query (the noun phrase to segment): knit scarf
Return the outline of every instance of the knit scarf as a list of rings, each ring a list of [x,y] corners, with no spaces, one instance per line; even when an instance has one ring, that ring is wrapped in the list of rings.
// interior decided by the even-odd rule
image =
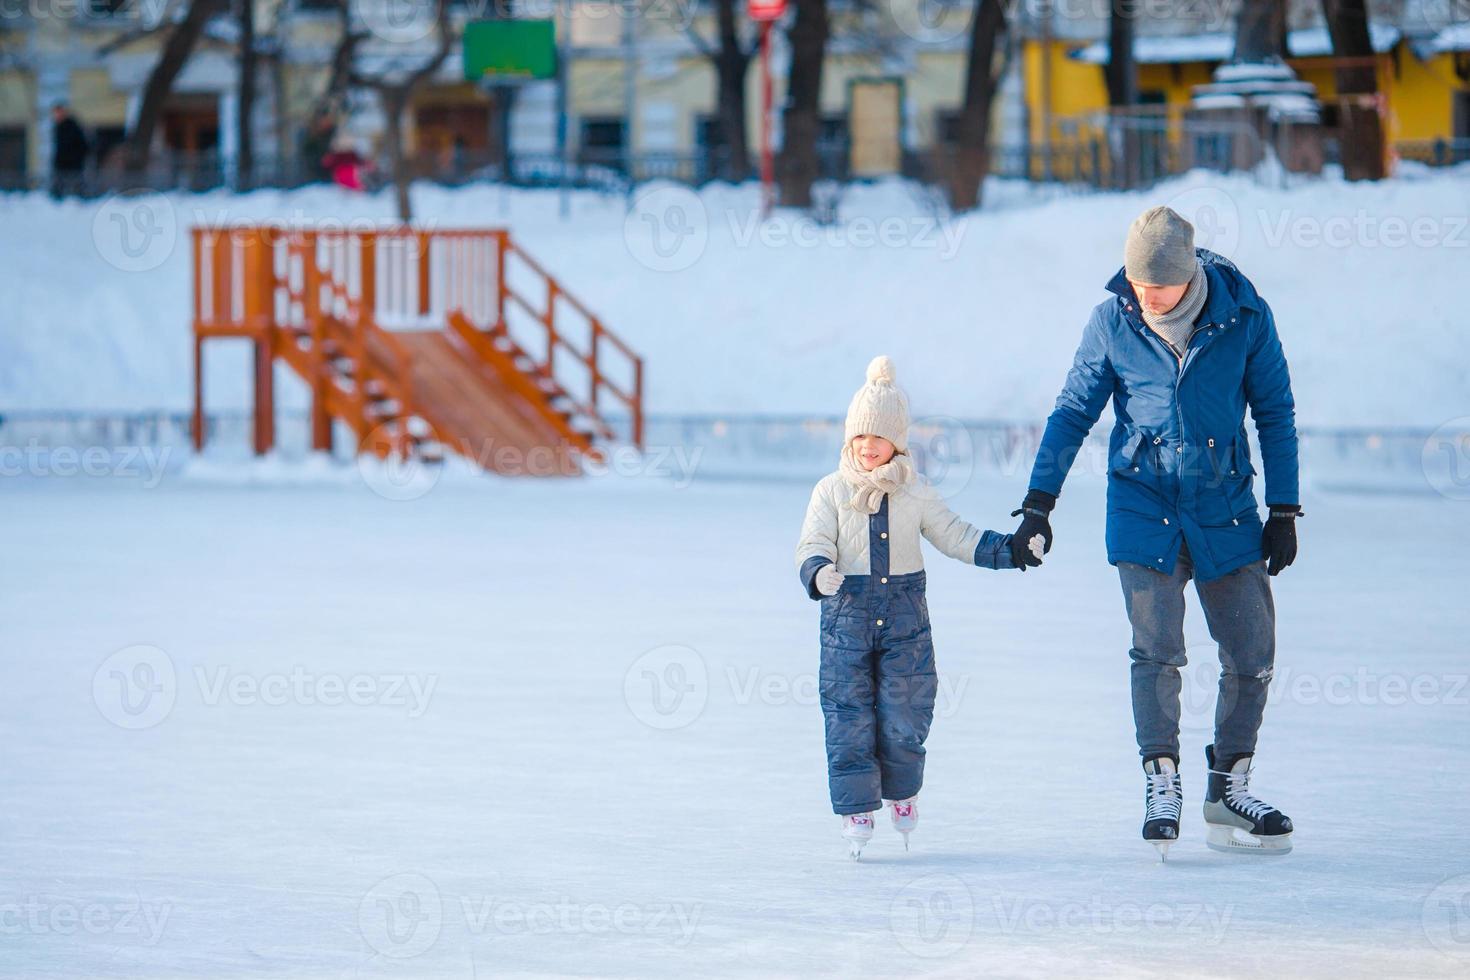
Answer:
[[[1168,344],[1178,358],[1182,359],[1195,328],[1195,323],[1205,304],[1208,292],[1207,280],[1202,264],[1197,261],[1195,271],[1184,294],[1177,305],[1167,313],[1155,314],[1141,308],[1141,314],[1146,324]]]
[[[852,444],[848,443],[843,449],[840,457],[839,472],[853,491],[849,505],[856,511],[872,515],[879,510],[884,495],[894,493],[914,478],[914,470],[908,454],[898,453],[888,462],[869,471],[864,469],[856,457]]]

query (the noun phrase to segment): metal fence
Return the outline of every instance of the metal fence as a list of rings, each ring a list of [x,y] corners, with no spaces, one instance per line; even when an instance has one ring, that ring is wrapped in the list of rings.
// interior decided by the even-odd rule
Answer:
[[[646,421],[645,451],[652,460],[677,453],[682,468],[701,481],[811,481],[834,469],[843,430],[842,418],[817,416],[705,415],[650,415]],[[1436,450],[1444,440],[1444,431],[1394,427],[1318,428],[1301,428],[1301,466],[1308,485],[1317,491],[1384,494],[1444,494],[1449,486],[1463,499],[1470,498],[1470,474],[1459,460]],[[124,413],[10,412],[0,417],[0,479],[24,475],[28,466],[62,452],[78,461],[91,452],[107,452],[117,459],[140,453],[173,467],[193,458],[190,415],[186,410]],[[975,478],[1011,480],[1023,487],[1044,429],[1041,423],[937,417],[917,420],[910,433],[910,450],[918,467],[945,492],[955,492]],[[205,419],[213,455],[241,459],[250,456],[250,411],[210,412]],[[277,415],[277,456],[288,461],[305,459],[310,453],[310,425],[306,411],[280,410]],[[1073,466],[1073,473],[1100,477],[1107,472],[1107,425],[1095,428]],[[338,462],[349,464],[353,454],[352,440],[345,431],[335,443]],[[1470,447],[1470,429],[1453,437]]]
[[[1125,113],[1100,113],[1056,121],[1057,137],[1043,142],[997,144],[990,149],[991,176],[1051,184],[1082,192],[1142,188],[1195,169],[1249,172],[1262,181],[1280,182],[1292,171],[1313,172],[1338,160],[1336,133],[1325,129],[1304,140],[1304,130],[1282,124],[1264,133],[1243,121],[1189,118],[1180,106],[1148,107]],[[588,148],[565,158],[552,153],[516,154],[508,160],[482,153],[455,151],[410,159],[411,178],[453,187],[486,182],[526,188],[567,187],[625,195],[646,181],[663,180],[698,187],[740,173],[723,150],[631,154],[615,148]],[[0,171],[0,190],[46,189],[57,195],[95,197],[126,189],[205,191],[220,189],[294,188],[330,179],[317,164],[297,155],[257,158],[248,175],[241,174],[232,162],[211,153],[158,155],[143,173],[129,174],[112,167],[41,179],[19,171]],[[951,145],[905,150],[900,175],[943,191],[949,188],[955,152]],[[1470,138],[1396,142],[1392,149],[1397,158],[1440,167],[1470,162]],[[842,185],[853,181],[847,144],[831,140],[818,146],[818,180]],[[391,168],[382,159],[364,162],[365,184],[370,190],[385,183]],[[743,170],[749,180],[758,172],[753,159]],[[1309,146],[1307,165],[1300,165],[1303,145]]]
[[[1470,138],[1458,138],[1450,139],[1442,138],[1433,140],[1401,141],[1394,144],[1394,150],[1399,159],[1413,161],[1437,167],[1457,165],[1463,163],[1470,162]]]

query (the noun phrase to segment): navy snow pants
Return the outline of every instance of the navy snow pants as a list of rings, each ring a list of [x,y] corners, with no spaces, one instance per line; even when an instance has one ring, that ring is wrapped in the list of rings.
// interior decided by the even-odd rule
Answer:
[[[881,809],[882,801],[916,796],[922,784],[926,738],[932,721],[938,682],[922,571],[893,577],[888,574],[887,497],[881,510],[870,518],[871,573],[866,576],[847,575],[838,594],[821,599],[820,699],[824,715],[829,786],[834,813],[861,813]]]

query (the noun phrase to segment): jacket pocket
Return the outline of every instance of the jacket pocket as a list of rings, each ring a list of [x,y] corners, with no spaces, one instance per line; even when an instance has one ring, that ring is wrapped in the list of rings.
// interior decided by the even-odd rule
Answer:
[[[1238,440],[1234,443],[1232,453],[1233,463],[1232,470],[1244,477],[1255,475],[1257,471],[1253,464],[1250,454],[1248,443]]]
[[[1211,446],[1206,450],[1210,465],[1198,488],[1198,507],[1196,517],[1200,524],[1208,527],[1237,526],[1256,510],[1252,486],[1252,476],[1255,471],[1250,461],[1248,445],[1243,445],[1240,440],[1234,440],[1229,446],[1221,448]]]
[[[1141,469],[1138,464],[1138,459],[1145,436],[1143,432],[1133,427],[1128,427],[1125,439],[1113,456],[1110,461],[1110,469],[1115,472],[1137,472]]]
[[[1108,512],[1123,512],[1143,516],[1153,521],[1162,519],[1165,514],[1157,442],[1146,430],[1128,426],[1125,440],[1109,460]]]

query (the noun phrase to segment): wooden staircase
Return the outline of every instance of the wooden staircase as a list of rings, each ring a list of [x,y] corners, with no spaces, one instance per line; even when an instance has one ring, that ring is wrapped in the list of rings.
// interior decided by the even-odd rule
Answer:
[[[439,462],[450,450],[491,471],[518,475],[575,475],[586,457],[601,458],[612,443],[643,447],[643,360],[513,242],[505,230],[328,232],[237,226],[193,231],[196,449],[206,442],[201,365],[205,340],[223,337],[247,338],[255,344],[254,449],[268,453],[275,442],[273,363],[283,361],[311,388],[312,447],[330,452],[335,422],[346,425],[360,451]]]

